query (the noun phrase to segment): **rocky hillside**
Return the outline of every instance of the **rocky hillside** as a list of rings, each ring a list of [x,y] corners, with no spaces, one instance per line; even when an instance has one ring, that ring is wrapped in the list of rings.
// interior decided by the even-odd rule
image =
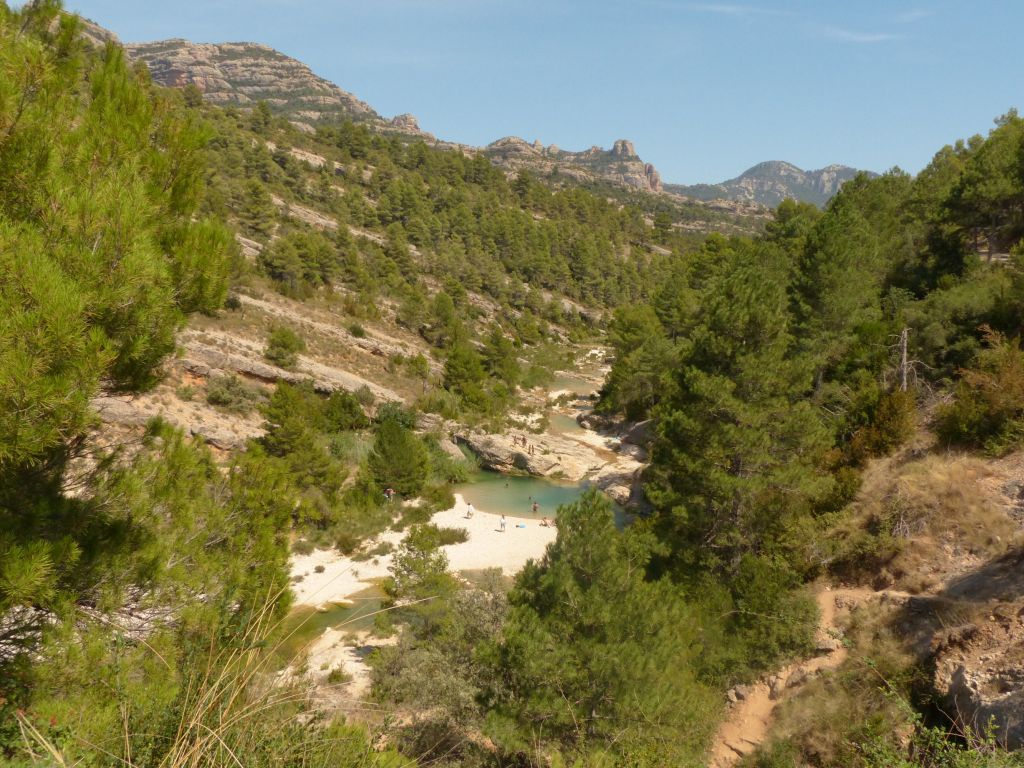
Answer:
[[[267,46],[256,43],[197,44],[179,38],[163,41],[126,45],[126,50],[133,59],[146,63],[155,81],[166,86],[182,87],[190,83],[196,85],[209,101],[216,104],[251,107],[262,99],[276,112],[286,115],[298,125],[310,128],[317,122],[345,119],[372,123],[383,129],[415,134],[419,133],[418,123],[412,115],[401,115],[389,121],[384,119],[369,105],[330,82],[315,75],[307,65]]]
[[[507,137],[491,143],[482,151],[496,163],[512,171],[527,169],[539,175],[547,176],[556,173],[582,182],[603,181],[643,191],[659,192],[663,190],[660,174],[652,164],[644,162],[638,155],[632,142],[624,139],[617,140],[610,151],[594,145],[581,153],[563,150],[554,145],[544,146],[539,140],[531,144],[517,137]]]
[[[407,113],[387,120],[366,103],[312,72],[307,65],[267,46],[256,43],[198,44],[180,38],[125,46],[131,58],[146,63],[155,81],[165,86],[180,87],[190,83],[195,84],[209,101],[216,104],[250,107],[262,99],[276,112],[286,115],[299,126],[309,128],[319,122],[346,119],[373,124],[378,130],[421,136],[430,143],[467,152],[482,151],[477,148],[440,141],[421,131],[415,117]],[[596,146],[581,152],[573,152],[509,137],[496,141],[482,150],[493,162],[513,172],[524,168],[546,177],[556,170],[567,178],[583,182],[607,182],[635,190],[658,192],[662,190],[660,175],[653,165],[643,162],[630,141],[618,140],[610,151]],[[90,25],[90,37],[101,38],[102,28]]]
[[[704,200],[721,199],[748,201],[772,207],[789,198],[822,206],[837,193],[843,183],[853,178],[862,171],[846,166],[834,164],[818,170],[805,171],[785,161],[768,161],[757,164],[737,177],[717,184],[675,185],[666,185],[666,190],[679,194]]]
[[[742,738],[735,738],[712,765],[717,768],[736,765],[740,756],[759,751],[762,756],[785,744],[804,754],[816,754],[824,765],[850,765],[843,751],[850,738],[851,724],[871,716],[909,737],[910,729],[898,723],[907,716],[893,686],[882,688],[879,683],[913,679],[945,727],[960,735],[971,728],[976,739],[992,722],[998,743],[1018,750],[1024,743],[1024,700],[1019,683],[1024,678],[1022,544],[1022,452],[995,459],[946,452],[925,430],[894,456],[875,460],[866,468],[862,488],[849,510],[852,516],[836,531],[840,557],[833,562],[837,581],[817,593],[821,621],[842,656],[831,656],[825,645],[818,648],[813,667],[781,670],[755,686],[737,686],[727,720],[742,722]],[[763,687],[770,689],[759,711],[750,707]]]

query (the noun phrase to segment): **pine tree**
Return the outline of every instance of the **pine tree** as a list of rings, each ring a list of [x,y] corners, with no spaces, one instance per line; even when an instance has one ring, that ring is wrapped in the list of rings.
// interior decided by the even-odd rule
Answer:
[[[153,383],[161,360],[174,349],[174,335],[188,311],[213,311],[222,305],[234,243],[221,225],[195,217],[203,190],[205,131],[177,97],[155,88],[129,65],[120,46],[86,49],[75,17],[61,14],[59,2],[26,3],[19,12],[0,7],[0,527],[0,616],[19,606],[32,606],[27,617],[83,600],[87,586],[108,578],[88,548],[118,527],[90,513],[88,498],[65,498],[61,484],[66,463],[77,452],[93,419],[90,401],[102,391],[135,390]]]
[[[391,488],[403,496],[415,496],[423,487],[426,479],[429,463],[429,456],[426,448],[420,439],[396,420],[388,419],[379,425],[372,450],[368,459],[369,471],[380,488]]]
[[[672,397],[658,408],[660,423],[647,492],[659,511],[664,530],[683,560],[729,571],[737,568],[744,552],[783,552],[788,533],[808,508],[808,502],[825,491],[829,483],[817,466],[822,453],[831,443],[830,437],[808,396],[812,388],[812,370],[806,359],[795,353],[787,304],[790,264],[780,250],[770,245],[751,245],[737,242],[722,252],[719,268],[705,286],[695,328],[684,348]]]
[[[611,505],[600,493],[591,490],[577,502],[559,509],[557,539],[540,563],[527,565],[510,597],[511,609],[499,651],[505,686],[496,696],[491,732],[500,745],[511,752],[527,746],[515,738],[509,725],[516,722],[530,744],[536,739],[551,740],[582,752],[604,748],[619,756],[618,764],[673,766],[695,764],[702,752],[715,705],[713,694],[695,678],[693,661],[699,646],[697,624],[674,587],[664,581],[648,582],[645,575],[653,541],[641,531],[616,531]]]

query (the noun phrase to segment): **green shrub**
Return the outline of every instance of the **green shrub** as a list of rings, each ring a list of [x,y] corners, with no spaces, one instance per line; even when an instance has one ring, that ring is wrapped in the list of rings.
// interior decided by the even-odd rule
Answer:
[[[349,324],[348,329],[351,335],[356,338],[365,338],[367,335],[366,331],[364,327],[358,323],[354,323],[350,325]]]
[[[416,424],[416,415],[415,411],[404,407],[401,403],[393,402],[387,402],[380,406],[377,411],[375,420],[380,424],[388,422],[392,422],[396,423],[405,429],[411,430],[415,428]]]
[[[446,419],[457,420],[460,415],[460,397],[446,390],[438,389],[424,395],[416,402],[416,406],[420,411],[439,415]]]
[[[264,401],[265,397],[261,390],[244,382],[234,375],[211,378],[207,386],[206,401],[211,405],[233,413],[249,413]]]
[[[426,505],[434,511],[441,511],[451,509],[455,504],[455,497],[449,485],[436,485],[429,486],[422,491],[421,497]]]
[[[389,612],[379,612],[374,618],[374,634],[378,637],[390,637],[395,634],[395,627],[393,619]]]
[[[183,401],[189,402],[193,400],[195,392],[195,389],[189,385],[182,385],[175,390],[176,394],[179,399]]]
[[[329,449],[333,456],[351,465],[360,465],[368,455],[372,447],[372,440],[366,434],[355,432],[342,432],[329,436]]]
[[[334,543],[335,547],[342,553],[346,555],[352,554],[359,546],[361,539],[357,534],[350,530],[336,532]]]
[[[297,539],[292,546],[293,553],[300,555],[309,555],[315,548],[315,544],[307,539]]]
[[[437,535],[438,546],[443,546],[467,542],[469,537],[468,532],[465,528],[445,527],[439,527]]]
[[[333,668],[326,677],[326,682],[331,685],[338,685],[349,682],[353,677],[341,667]]]
[[[276,325],[271,330],[268,336],[266,349],[263,354],[267,360],[278,366],[287,370],[293,369],[298,361],[298,354],[306,350],[306,345],[302,338],[290,327],[282,325]]]
[[[873,410],[870,423],[857,430],[850,441],[850,455],[855,463],[861,463],[869,458],[887,455],[911,437],[915,426],[916,408],[915,395],[911,392],[898,390],[880,395]]]
[[[433,507],[428,504],[420,504],[403,507],[401,512],[401,516],[395,526],[396,530],[401,530],[416,525],[423,525],[429,522],[435,511]]]
[[[325,402],[323,409],[326,430],[334,432],[338,432],[363,429],[369,426],[370,422],[356,396],[348,392],[339,390],[332,393]]]
[[[992,455],[1002,455],[1014,449],[1024,441],[1024,359],[1018,339],[1008,340],[996,331],[986,327],[984,333],[986,348],[977,354],[977,368],[962,371],[962,378],[955,388],[953,401],[939,409],[937,417],[937,430],[941,439],[947,443],[982,448]]]
[[[420,379],[426,379],[430,373],[430,368],[429,361],[421,352],[416,355],[406,358],[403,363],[408,376]]]
[[[358,402],[365,407],[369,407],[373,405],[376,399],[372,391],[367,385],[363,385],[353,393]]]

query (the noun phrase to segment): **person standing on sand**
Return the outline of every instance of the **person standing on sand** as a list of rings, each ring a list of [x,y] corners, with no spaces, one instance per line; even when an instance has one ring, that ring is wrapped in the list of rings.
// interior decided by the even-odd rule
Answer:
[[[466,519],[472,519],[475,510],[472,503],[468,503],[466,513]]]
[[[506,531],[506,520],[504,514],[500,515],[499,529],[502,533]]]

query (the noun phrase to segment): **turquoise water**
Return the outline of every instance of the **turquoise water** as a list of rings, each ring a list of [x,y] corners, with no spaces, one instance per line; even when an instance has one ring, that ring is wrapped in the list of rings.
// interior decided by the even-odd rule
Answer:
[[[580,484],[560,483],[545,479],[525,476],[507,476],[493,471],[480,471],[469,482],[454,487],[453,491],[461,495],[479,511],[494,514],[504,514],[508,516],[539,519],[543,517],[555,518],[558,506],[576,501],[583,493],[585,486]],[[539,503],[538,513],[533,515],[532,506],[534,499]]]
[[[583,434],[585,431],[578,423],[574,417],[559,413],[552,413],[549,417],[549,423],[551,432],[561,434]]]
[[[590,395],[596,393],[600,386],[592,382],[568,373],[563,373],[557,375],[549,386],[550,391],[567,390],[579,395]]]

